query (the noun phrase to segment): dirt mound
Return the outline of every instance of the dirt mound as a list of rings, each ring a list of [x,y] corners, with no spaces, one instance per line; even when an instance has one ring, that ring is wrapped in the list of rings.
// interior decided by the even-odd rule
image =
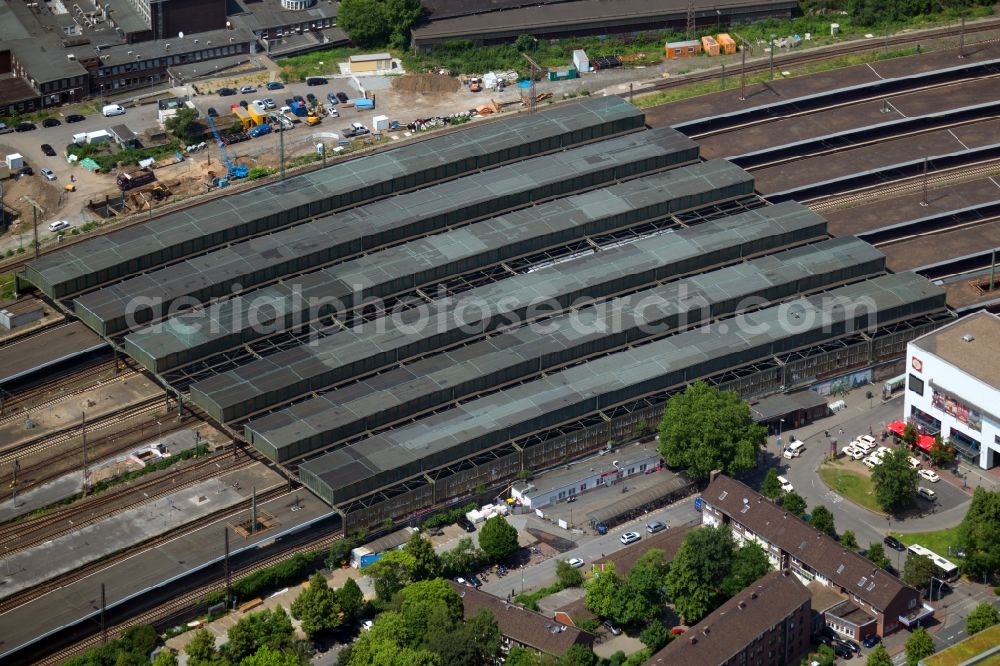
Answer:
[[[460,87],[459,81],[452,77],[436,74],[411,74],[392,79],[392,86],[396,91],[423,93],[453,93],[458,91]]]
[[[30,197],[45,211],[39,219],[40,221],[55,216],[60,208],[62,189],[45,180],[36,172],[36,176],[28,176],[9,181],[5,186],[4,201],[7,208],[19,211],[22,220],[26,220],[30,227],[32,217],[32,206],[24,197]]]

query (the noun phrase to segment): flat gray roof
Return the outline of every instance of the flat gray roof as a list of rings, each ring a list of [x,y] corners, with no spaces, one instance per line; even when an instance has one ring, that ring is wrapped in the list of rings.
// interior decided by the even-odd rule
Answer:
[[[252,30],[264,30],[336,17],[338,5],[334,3],[317,2],[307,9],[301,10],[286,10],[282,8],[279,2],[249,2],[245,0],[239,0],[238,4],[244,12],[228,15],[229,20]]]
[[[551,155],[528,160],[412,192],[242,242],[126,280],[76,299],[75,309],[87,311],[95,319],[107,322],[123,317],[137,298],[158,298],[166,307],[177,298],[204,301],[198,294],[229,292],[228,286],[235,283],[245,290],[262,280],[271,280],[287,273],[295,273],[389,243],[438,231],[483,214],[493,200],[539,190],[547,183],[560,182],[614,166],[632,164],[665,155],[687,153],[689,159],[696,157],[697,150],[692,141],[674,130],[651,130],[595,143]],[[431,266],[484,248],[471,230],[433,236],[420,247],[406,245],[397,252],[379,252],[377,260],[361,260],[357,272],[330,276],[334,289],[329,295],[341,299],[389,274],[402,280],[415,265]],[[693,187],[703,187],[704,179],[692,177]],[[551,205],[563,211],[570,205],[557,202]],[[597,212],[602,206],[592,202],[588,209]],[[683,192],[683,184],[675,184],[676,191]],[[507,225],[502,217],[494,226]]]
[[[244,429],[249,442],[266,450],[299,449],[303,442],[311,442],[313,449],[355,436],[389,422],[378,417],[383,414],[394,420],[411,415],[413,409],[431,407],[437,402],[461,398],[460,389],[475,385],[479,390],[494,384],[486,376],[515,380],[525,372],[534,373],[624,344],[661,336],[674,328],[678,319],[687,327],[703,320],[709,312],[713,318],[730,314],[734,306],[755,299],[775,300],[796,294],[800,288],[813,289],[849,278],[869,277],[884,270],[884,256],[872,246],[851,236],[789,250],[615,299],[597,308],[588,308],[546,320],[542,326],[526,326],[450,352],[438,354],[383,373],[373,378],[308,400],[281,411],[249,422]]]
[[[911,273],[884,276],[742,316],[742,326],[724,321],[597,359],[464,404],[303,463],[300,467],[303,481],[322,496],[340,503],[367,493],[522,436],[691,381],[702,376],[814,344],[820,340],[838,337],[855,328],[858,302],[868,302],[872,319],[862,318],[866,326],[887,324],[921,311],[937,310],[944,306],[944,291],[924,278]]]
[[[799,204],[782,205],[750,211],[668,234],[646,238],[585,257],[547,267],[464,292],[457,297],[440,299],[425,307],[416,308],[273,355],[194,384],[191,390],[194,401],[211,413],[220,413],[240,404],[260,404],[292,392],[292,386],[312,391],[353,375],[352,368],[381,359],[399,360],[417,351],[422,352],[481,333],[490,321],[494,327],[528,307],[538,308],[531,313],[535,318],[552,312],[552,304],[596,299],[643,286],[655,280],[665,280],[769,249],[807,241],[825,235],[825,220]],[[422,319],[430,324],[416,328],[410,322]]]
[[[214,200],[162,216],[153,224],[141,224],[97,237],[44,255],[28,264],[26,274],[29,280],[51,296],[62,297],[60,290],[70,290],[67,286],[89,281],[102,272],[126,275],[163,263],[163,256],[183,252],[183,247],[196,239],[218,239],[218,243],[235,240],[240,229],[245,235],[273,220],[300,220],[329,211],[332,198],[384,183],[412,178],[415,173],[523,146],[547,137],[563,137],[575,130],[627,119],[634,121],[643,117],[642,112],[618,97],[594,97],[575,104],[558,105],[535,114],[521,114],[489,123],[477,124],[463,131],[433,137],[381,153],[339,163],[333,166]]]
[[[1000,390],[1000,316],[984,311],[980,311],[967,316],[920,337],[910,343],[913,347],[935,355],[945,362],[994,388]]]

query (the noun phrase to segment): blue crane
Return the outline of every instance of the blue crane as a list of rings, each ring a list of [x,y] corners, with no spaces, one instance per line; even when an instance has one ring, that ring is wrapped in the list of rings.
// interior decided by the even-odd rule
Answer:
[[[249,170],[247,167],[235,164],[229,157],[219,131],[216,126],[211,116],[207,116],[207,119],[220,150],[224,163],[227,168],[227,174],[229,178],[243,178],[247,176]]]

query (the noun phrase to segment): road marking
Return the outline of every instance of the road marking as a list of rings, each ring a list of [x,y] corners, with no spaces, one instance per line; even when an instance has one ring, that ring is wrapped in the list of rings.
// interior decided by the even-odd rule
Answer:
[[[828,491],[825,496],[831,504],[835,504],[839,503],[843,501],[844,498],[832,491]]]
[[[969,147],[963,142],[959,138],[953,131],[954,130],[950,129],[948,131],[958,143],[962,145],[965,150],[969,150]]]

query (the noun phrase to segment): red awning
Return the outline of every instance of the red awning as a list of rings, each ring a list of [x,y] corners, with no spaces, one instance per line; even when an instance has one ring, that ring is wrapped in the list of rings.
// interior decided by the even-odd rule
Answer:
[[[928,435],[919,435],[917,441],[916,445],[921,449],[929,452],[934,444],[935,438]],[[887,424],[886,429],[902,438],[906,425],[903,421],[895,421]]]
[[[901,437],[903,434],[905,427],[904,421],[895,421],[887,424],[887,429],[892,432]]]
[[[921,449],[929,452],[933,446],[936,438],[926,435],[919,435],[917,442],[917,446]]]

